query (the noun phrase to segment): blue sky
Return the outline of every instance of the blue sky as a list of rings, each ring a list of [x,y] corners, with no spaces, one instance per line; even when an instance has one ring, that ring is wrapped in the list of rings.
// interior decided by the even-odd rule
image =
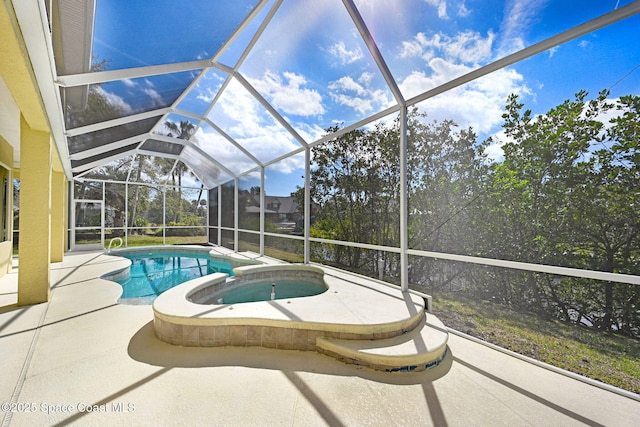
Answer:
[[[133,112],[163,104],[173,105],[171,87],[185,87],[195,78],[193,89],[176,107],[194,114],[204,114],[259,161],[268,162],[302,146],[299,141],[314,142],[334,123],[350,125],[395,104],[395,99],[341,0],[285,1],[242,63],[237,61],[273,3],[268,4],[217,60],[224,65],[235,68],[275,110],[282,119],[275,118],[237,79],[231,79],[220,97],[215,98],[228,76],[222,71],[212,69],[200,77],[196,71],[163,78],[126,81],[105,90],[113,101]],[[580,2],[549,0],[393,0],[356,0],[355,2],[404,98],[408,99],[483,65],[631,2],[620,0],[588,0]],[[516,92],[534,113],[543,113],[583,89],[595,95],[601,89],[611,89],[612,97],[640,93],[640,56],[639,17],[632,17],[424,102],[418,106],[433,119],[453,119],[462,127],[472,126],[482,139],[499,133],[503,109],[508,95]],[[98,0],[93,54],[110,61],[109,69],[116,69],[212,58],[256,1],[188,1],[184,2],[162,1]],[[206,123],[197,132],[198,145],[235,173],[247,170],[254,163]],[[271,165],[267,174],[267,194],[284,196],[301,184],[303,155]]]

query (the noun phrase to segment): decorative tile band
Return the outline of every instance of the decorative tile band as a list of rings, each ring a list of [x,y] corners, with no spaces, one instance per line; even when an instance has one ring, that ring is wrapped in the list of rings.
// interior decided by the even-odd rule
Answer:
[[[420,371],[437,365],[443,357],[440,353],[431,355],[438,360],[427,360],[419,364],[407,366],[407,359],[397,362],[400,366],[377,366],[383,361],[350,360],[349,356],[328,352],[320,346],[323,339],[347,340],[381,340],[401,336],[417,328],[424,320],[424,309],[409,310],[407,317],[401,317],[387,323],[327,323],[320,312],[316,313],[315,320],[301,320],[304,316],[299,317],[292,315],[285,319],[273,307],[278,306],[287,312],[290,301],[284,300],[274,305],[274,301],[251,302],[251,306],[240,303],[225,305],[209,303],[231,287],[248,286],[271,281],[286,280],[322,282],[329,289],[324,280],[324,270],[314,266],[293,264],[279,265],[248,266],[234,269],[236,276],[232,280],[220,273],[190,281],[169,290],[158,297],[154,303],[154,328],[156,336],[163,341],[177,346],[194,347],[253,346],[276,349],[308,351],[315,351],[330,355],[347,363],[356,363],[380,370]],[[295,301],[291,307],[314,306],[323,301],[343,307],[341,300],[334,297],[334,292],[330,291],[310,298],[318,298],[314,304],[311,299],[303,298],[298,305]]]
[[[319,328],[313,328],[311,324],[306,328],[301,327],[302,325],[291,322],[283,321],[281,326],[273,326],[230,324],[187,325],[176,323],[154,316],[154,328],[156,335],[160,340],[173,344],[187,347],[254,346],[269,348],[288,349],[308,351],[319,351],[315,340],[320,337],[340,339],[363,340],[384,339],[402,335],[407,328],[398,327],[398,329],[393,331],[373,333],[369,332],[340,332]],[[417,316],[408,329],[414,329],[422,320],[422,316]]]

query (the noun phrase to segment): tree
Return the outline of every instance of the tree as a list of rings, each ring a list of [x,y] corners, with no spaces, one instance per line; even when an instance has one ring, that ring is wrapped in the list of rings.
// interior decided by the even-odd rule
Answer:
[[[633,275],[640,273],[640,152],[640,97],[630,96],[611,101],[606,90],[590,101],[585,91],[540,115],[533,115],[515,95],[508,97],[504,119],[503,160],[490,163],[483,153],[492,139],[479,143],[473,129],[462,129],[450,121],[428,123],[425,116],[412,111],[408,118],[409,248]],[[320,208],[311,230],[312,237],[395,247],[399,246],[399,121],[348,133],[312,150],[314,164],[310,181],[312,202]],[[409,264],[411,284],[440,289],[457,279],[469,295],[560,318],[636,336],[640,335],[640,291],[636,286],[508,269],[474,266],[414,257]],[[347,246],[326,245],[314,246],[312,256],[366,273],[376,272],[375,252]],[[304,189],[293,192],[297,200],[303,200]],[[386,269],[385,273],[397,274],[397,269]]]
[[[478,228],[485,225],[478,220],[478,207],[482,199],[488,166],[484,153],[485,145],[477,143],[477,138],[472,129],[461,129],[451,120],[427,123],[425,115],[414,112],[409,116],[408,130],[409,246],[414,249],[461,254],[474,254],[477,250],[476,237]],[[418,285],[427,285],[431,288],[444,287],[464,270],[449,264],[443,264],[427,258],[417,258],[411,263],[410,270],[412,281]]]
[[[399,159],[400,123],[399,118],[390,123],[377,125],[374,129],[353,131],[312,150],[315,165],[310,179],[312,200],[320,208],[312,231],[312,236],[394,247],[399,247],[400,207],[400,178]],[[474,208],[487,168],[483,144],[478,144],[472,129],[459,129],[453,121],[426,123],[426,116],[413,109],[408,116],[408,146],[409,239],[411,247],[417,249],[464,253],[473,249]],[[323,256],[331,261],[357,269],[365,268],[373,272],[377,271],[376,253],[357,248],[337,246],[324,249]],[[410,268],[413,282],[422,286],[434,277],[432,261],[423,258],[413,260]],[[386,260],[385,272],[391,277],[399,273],[398,260]],[[304,196],[301,188],[295,194],[299,200]]]
[[[112,102],[102,89],[102,84],[99,83],[90,85],[86,88],[69,88],[64,91],[86,90],[86,104],[82,105],[66,105],[65,118],[66,124],[66,128],[70,129],[86,125],[121,117],[125,115],[125,111],[119,106]],[[95,56],[92,61],[91,72],[97,72],[107,70],[109,65],[110,60],[104,59],[100,60]],[[84,140],[91,140],[92,134],[86,134],[81,136]]]
[[[534,117],[529,109],[524,111],[516,96],[509,97],[504,127],[509,141],[503,145],[504,161],[495,165],[492,172],[492,190],[486,206],[492,213],[494,219],[487,230],[486,255],[498,258],[611,272],[638,273],[640,222],[636,205],[638,198],[638,101],[636,97],[624,97],[615,103],[607,100],[608,93],[604,90],[594,100],[586,101],[587,92],[579,92],[573,100],[568,100],[543,115]],[[555,311],[563,320],[582,321],[588,318],[588,322],[605,330],[629,328],[630,314],[640,301],[631,287],[610,282],[601,283],[579,279],[554,279],[543,275],[527,274],[527,287],[517,289],[512,283],[501,290],[500,295],[513,303]],[[616,111],[616,118],[608,120],[604,118]],[[621,310],[627,313],[624,323],[620,318]]]
[[[165,159],[160,163],[161,169],[165,174],[165,175],[170,173],[172,178],[172,184],[178,188],[178,199],[180,203],[179,209],[177,211],[177,216],[173,218],[175,222],[180,222],[182,210],[182,180],[184,175],[188,173],[194,176],[190,169],[182,162],[169,159]],[[196,127],[193,123],[187,120],[182,120],[177,124],[169,120],[165,120],[164,125],[166,132],[166,136],[187,140],[191,139],[195,131]],[[202,196],[203,186],[197,199],[199,200]]]
[[[340,240],[393,246],[398,244],[399,206],[399,148],[398,125],[391,127],[378,125],[373,131],[357,130],[348,133],[321,146],[314,147],[312,153],[314,165],[311,175],[311,194],[312,202],[320,207],[315,223],[311,230],[312,236]],[[349,266],[354,269],[368,268],[373,272],[376,266],[373,252],[365,253],[361,248],[338,246],[330,248],[325,247],[325,255],[315,254],[336,263]],[[327,131],[336,132],[336,127]]]
[[[133,199],[129,202],[132,206],[130,212],[130,216],[128,224],[135,227],[138,213],[139,205],[145,203],[144,201],[141,201],[141,196],[147,192],[147,187],[140,185],[134,185],[134,194]],[[138,159],[137,166],[135,170],[135,182],[140,182],[142,177],[143,172],[147,160],[147,156],[143,155],[138,155],[137,158]]]
[[[606,128],[602,143],[589,159],[577,166],[584,169],[585,179],[584,184],[577,187],[574,195],[576,208],[573,217],[582,219],[575,225],[582,233],[578,245],[579,252],[588,255],[586,265],[590,268],[608,272],[635,274],[640,273],[640,213],[637,208],[640,197],[639,141],[640,131],[640,96],[626,96],[607,107],[616,111]],[[604,282],[604,290],[596,299],[596,310],[589,312],[583,311],[582,315],[590,319],[592,323],[606,330],[612,329],[629,333],[640,326],[640,314],[637,309],[640,304],[640,292],[633,286]]]

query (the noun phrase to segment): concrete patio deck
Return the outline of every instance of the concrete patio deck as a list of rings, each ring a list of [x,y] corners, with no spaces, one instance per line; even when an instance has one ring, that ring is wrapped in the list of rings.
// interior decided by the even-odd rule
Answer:
[[[558,426],[581,425],[640,426],[640,402],[592,386],[533,365],[453,334],[449,338],[449,356],[439,367],[416,373],[384,373],[345,364],[316,352],[268,349],[256,347],[186,348],[161,342],[153,335],[153,315],[151,305],[118,305],[119,285],[96,278],[106,268],[120,269],[123,261],[95,253],[68,253],[63,263],[52,264],[52,297],[49,303],[17,308],[17,269],[0,279],[0,397],[2,426],[65,425],[275,425],[279,425],[482,426]]]

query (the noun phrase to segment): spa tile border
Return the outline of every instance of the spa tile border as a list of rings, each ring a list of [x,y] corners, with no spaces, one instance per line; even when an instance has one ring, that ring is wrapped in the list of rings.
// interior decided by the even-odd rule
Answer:
[[[320,351],[315,342],[318,337],[355,340],[372,339],[384,339],[402,335],[408,330],[414,329],[422,320],[425,312],[422,312],[410,319],[409,323],[399,323],[390,330],[379,332],[365,331],[362,325],[351,325],[353,332],[338,331],[330,329],[344,326],[329,324],[319,325],[307,324],[289,321],[282,321],[275,326],[271,325],[224,324],[216,323],[214,318],[212,323],[202,325],[177,323],[154,316],[154,329],[157,337],[164,342],[185,347],[221,347],[225,346],[248,347],[253,346],[277,349],[312,351]]]

